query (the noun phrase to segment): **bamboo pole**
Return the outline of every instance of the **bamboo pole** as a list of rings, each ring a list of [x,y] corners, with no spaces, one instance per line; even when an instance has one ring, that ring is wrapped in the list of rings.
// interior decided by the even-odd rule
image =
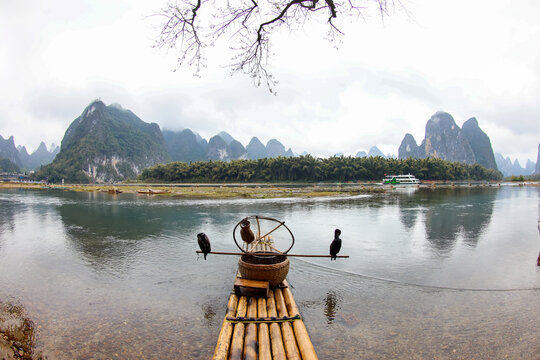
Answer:
[[[235,324],[233,333],[229,359],[234,360],[241,360],[243,351],[245,326],[242,322]],[[244,317],[246,313],[247,300],[245,296],[241,296],[238,303],[238,307],[236,313],[236,317]]]
[[[332,257],[329,255],[307,254],[278,254],[271,252],[265,252],[263,253],[258,253],[255,255],[260,256],[268,256],[283,255],[291,257],[302,257],[323,258],[328,258]],[[244,253],[232,252],[226,252],[212,251],[214,252],[210,252],[207,254],[224,255],[235,255],[239,256],[244,255]],[[349,258],[349,256],[347,255],[338,255],[337,258]],[[199,254],[204,253],[200,250],[196,250],[196,253]]]
[[[281,326],[287,359],[301,360],[300,354],[297,346],[295,337],[293,329],[289,322],[282,322]],[[278,314],[281,317],[288,316],[287,308],[286,307],[281,289],[277,288],[274,292]]]
[[[269,331],[268,324],[262,322],[259,326],[258,331],[259,353],[259,360],[272,360],[272,356],[271,352]],[[267,316],[266,300],[263,296],[258,299],[258,317],[260,318],[264,317],[265,319]]]
[[[318,359],[314,348],[304,323],[303,321],[297,321],[299,320],[293,322],[293,326],[297,341],[303,360],[314,360]],[[290,289],[287,287],[282,290],[282,291],[287,308],[290,316],[293,316],[300,313],[297,305],[293,297]],[[284,280],[284,284],[288,286],[287,280]]]
[[[270,331],[271,344],[273,359],[276,360],[285,360],[286,358],[283,340],[279,323],[271,323],[269,327]],[[273,317],[277,317],[277,312],[275,303],[274,294],[272,290],[270,290],[269,295],[267,299],[267,304],[268,316]]]
[[[284,253],[270,244],[268,245],[270,249],[270,250],[274,250],[274,251],[279,253],[282,254]]]
[[[243,359],[248,360],[257,360],[257,325],[254,323],[248,323],[246,327],[246,332],[244,342],[244,355]],[[247,301],[248,302],[247,315],[248,318],[255,318],[257,315],[257,299],[253,297],[249,297]]]
[[[214,354],[213,360],[226,360],[228,356],[231,339],[232,334],[234,325],[225,319],[228,317],[233,316],[236,312],[236,308],[238,304],[238,300],[237,296],[233,293],[230,297],[227,305],[227,309],[225,317],[222,324]]]
[[[266,240],[266,238],[271,239],[271,238],[270,234],[276,230],[283,225],[284,225],[285,222],[280,222],[280,224],[273,229],[266,233],[265,235],[261,236],[260,235],[260,226],[258,218],[257,219],[258,229],[258,233],[256,239],[254,243],[255,245],[260,243],[262,239],[263,240]]]
[[[263,238],[269,235],[275,231],[276,230],[283,225],[284,225],[285,222],[280,222],[280,224],[273,229],[266,233],[264,236],[263,236],[259,238]]]

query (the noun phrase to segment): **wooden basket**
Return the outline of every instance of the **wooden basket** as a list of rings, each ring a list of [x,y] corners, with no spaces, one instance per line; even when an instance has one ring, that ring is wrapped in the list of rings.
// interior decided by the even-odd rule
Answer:
[[[283,255],[268,257],[259,257],[251,255],[242,255],[238,262],[239,271],[243,279],[256,280],[268,281],[272,287],[279,285],[287,276],[289,269],[289,261],[287,257]]]

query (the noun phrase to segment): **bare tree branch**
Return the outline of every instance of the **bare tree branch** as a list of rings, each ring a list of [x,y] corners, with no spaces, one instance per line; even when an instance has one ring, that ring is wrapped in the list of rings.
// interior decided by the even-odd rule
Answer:
[[[382,18],[389,14],[389,8],[401,0],[225,0],[179,0],[176,4],[171,1],[161,12],[155,15],[163,17],[160,33],[156,41],[155,47],[169,49],[174,48],[178,53],[178,67],[189,65],[195,66],[197,75],[205,64],[204,48],[215,43],[226,34],[235,54],[228,65],[233,72],[242,72],[251,76],[257,86],[264,83],[271,92],[276,82],[268,71],[270,58],[271,36],[281,27],[294,31],[308,22],[323,21],[327,23],[331,40],[344,34],[334,22],[338,17],[361,16],[370,8],[375,8]]]

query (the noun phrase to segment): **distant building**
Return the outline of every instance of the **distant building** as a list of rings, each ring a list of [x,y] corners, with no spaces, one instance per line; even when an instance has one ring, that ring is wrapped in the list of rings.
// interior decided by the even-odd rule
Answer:
[[[0,173],[0,181],[5,182],[25,182],[29,181],[29,176],[25,174],[9,173]]]

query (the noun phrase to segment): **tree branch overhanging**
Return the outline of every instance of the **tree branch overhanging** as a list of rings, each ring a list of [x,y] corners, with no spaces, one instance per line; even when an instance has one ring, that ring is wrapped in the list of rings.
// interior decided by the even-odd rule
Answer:
[[[270,52],[273,34],[283,28],[293,32],[307,23],[314,22],[327,23],[331,40],[344,34],[334,22],[338,18],[363,16],[363,13],[372,8],[379,13],[381,17],[387,16],[391,7],[400,4],[400,0],[242,0],[234,1],[208,0],[179,0],[175,3],[171,2],[156,15],[163,18],[161,29],[154,47],[177,50],[178,56],[178,68],[187,65],[194,66],[198,75],[205,64],[204,49],[220,40],[229,42],[234,55],[228,65],[232,72],[242,72],[251,76],[257,86],[264,83],[271,92],[276,83],[269,71]]]

